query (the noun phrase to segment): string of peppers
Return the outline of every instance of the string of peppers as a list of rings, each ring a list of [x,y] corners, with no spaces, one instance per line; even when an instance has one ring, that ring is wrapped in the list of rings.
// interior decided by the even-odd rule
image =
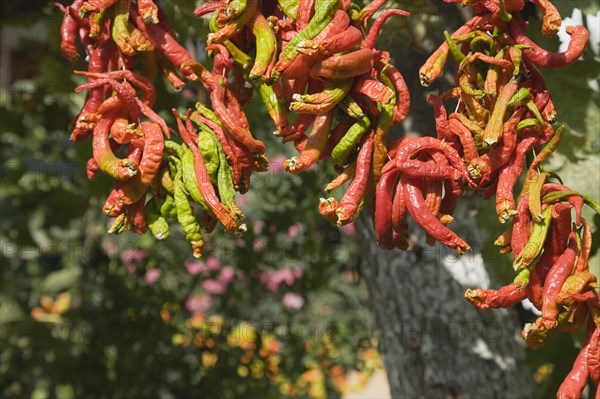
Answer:
[[[503,253],[514,253],[515,281],[499,290],[467,290],[465,298],[479,308],[507,307],[528,298],[543,314],[535,323],[527,324],[522,334],[529,347],[538,348],[557,330],[576,331],[588,320],[588,336],[574,367],[559,389],[558,398],[580,397],[589,376],[597,386],[600,381],[600,304],[596,277],[588,271],[592,229],[581,214],[584,203],[600,213],[600,205],[565,186],[556,175],[543,171],[541,163],[558,147],[563,128],[553,129],[557,113],[538,67],[560,68],[574,62],[583,54],[589,33],[581,26],[566,28],[572,39],[565,53],[549,53],[526,37],[519,11],[524,8],[525,0],[463,0],[461,4],[472,6],[475,16],[446,39],[420,70],[420,82],[426,87],[438,77],[450,55],[457,62],[456,87],[438,96],[428,96],[434,108],[437,137],[403,137],[386,146],[389,129],[407,116],[411,100],[403,77],[391,63],[389,53],[373,48],[387,18],[410,15],[404,11],[390,8],[368,23],[386,0],[374,0],[362,8],[347,0],[281,0],[272,3],[255,0],[211,0],[193,11],[198,18],[210,14],[210,33],[205,48],[213,60],[212,72],[196,61],[176,40],[176,33],[163,12],[152,0],[75,0],[64,12],[61,50],[68,60],[78,59],[78,39],[88,55],[88,71],[75,71],[89,80],[76,91],[89,91],[85,105],[73,124],[72,141],[92,140],[93,155],[86,168],[91,179],[100,169],[116,180],[103,209],[115,221],[109,232],[118,233],[129,229],[141,234],[149,230],[158,241],[170,236],[169,219],[177,218],[196,257],[202,255],[203,233],[211,233],[219,221],[230,234],[245,231],[244,215],[235,202],[235,193],[249,190],[251,173],[268,169],[264,143],[252,137],[242,108],[257,90],[283,142],[293,142],[299,154],[284,162],[285,170],[296,175],[323,160],[330,160],[340,175],[326,186],[327,193],[349,183],[339,203],[334,197],[320,199],[319,213],[339,226],[352,222],[369,202],[373,207],[373,221],[379,247],[408,249],[407,218],[409,214],[426,232],[430,246],[438,241],[462,253],[471,247],[448,227],[458,200],[465,190],[478,190],[485,199],[495,195],[499,221],[511,225],[496,241]],[[200,103],[183,114],[173,110],[181,142],[170,136],[175,133],[152,108],[156,96],[152,81],[160,70],[176,91],[190,82],[199,82],[210,95],[211,109]],[[559,13],[548,0],[532,0],[544,15],[542,34],[555,36],[562,22]],[[522,192],[515,198],[512,192],[527,166]],[[449,116],[443,101],[458,105]],[[534,159],[526,166],[527,155]],[[575,224],[570,214],[575,208]]]

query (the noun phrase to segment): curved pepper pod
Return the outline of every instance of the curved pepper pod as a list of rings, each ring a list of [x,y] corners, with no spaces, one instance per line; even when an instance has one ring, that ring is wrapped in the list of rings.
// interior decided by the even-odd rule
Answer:
[[[494,309],[501,308],[506,308],[519,303],[527,297],[525,291],[517,289],[513,283],[507,284],[509,285],[504,286],[497,290],[490,289],[486,290],[480,289],[467,289],[464,296],[467,301],[473,305],[481,309],[486,309],[490,308]]]
[[[569,240],[569,244],[563,253],[551,267],[546,278],[542,299],[542,314],[543,324],[549,329],[554,328],[557,323],[558,309],[556,299],[564,283],[573,270],[577,254],[576,242],[575,237],[575,233],[571,233]]]
[[[311,167],[319,160],[320,156],[326,145],[333,120],[333,111],[329,111],[317,115],[310,134],[306,143],[300,155],[284,162],[284,168],[288,173],[297,174]]]
[[[372,54],[372,50],[368,49],[361,49],[342,55],[334,55],[323,60],[319,60],[310,68],[310,76],[327,79],[343,79],[350,78],[367,73],[371,71]]]
[[[579,59],[585,50],[589,37],[589,32],[582,26],[570,26],[565,29],[571,37],[568,47],[563,53],[553,53],[543,49],[527,37],[522,27],[522,22],[515,18],[509,24],[510,33],[513,38],[518,44],[530,46],[534,50],[524,50],[523,55],[537,65],[548,68],[561,68],[569,65]]]
[[[392,205],[393,191],[399,177],[400,172],[397,168],[382,175],[377,185],[373,221],[377,243],[382,249],[391,249],[394,247],[392,218]]]
[[[127,181],[138,173],[139,165],[127,158],[123,159],[117,158],[112,151],[108,135],[113,121],[111,117],[102,117],[95,126],[92,145],[93,153],[95,159],[100,169],[114,178],[121,181]]]
[[[417,224],[428,234],[441,243],[453,249],[458,253],[461,254],[472,249],[471,247],[451,230],[442,224],[436,216],[431,213],[426,204],[420,184],[418,180],[402,175],[401,179],[404,191],[405,201],[407,209],[410,214]]]
[[[590,345],[593,334],[597,328],[590,319],[588,322],[588,330],[586,339],[573,365],[572,369],[560,386],[557,392],[557,399],[573,399],[580,398],[587,383],[589,373],[588,366],[588,362],[590,351]]]
[[[66,7],[66,8],[59,3],[55,3],[55,6],[59,8],[64,14],[61,26],[61,51],[63,56],[68,60],[72,62],[76,61],[79,57],[77,50],[76,41],[79,25],[77,19],[72,14],[72,12],[77,12],[82,5],[83,0],[75,0],[71,6]]]

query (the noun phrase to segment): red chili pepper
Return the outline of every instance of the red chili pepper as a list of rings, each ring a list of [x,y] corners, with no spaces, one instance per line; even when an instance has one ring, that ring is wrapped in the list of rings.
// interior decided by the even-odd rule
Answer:
[[[433,53],[419,70],[419,74],[421,85],[425,86],[429,86],[434,80],[438,78],[447,59],[449,48],[448,44],[445,40],[437,50]],[[495,26],[495,21],[491,15],[485,15],[483,16],[476,16],[467,22],[452,34],[452,38],[454,38],[485,27],[488,25]]]
[[[369,179],[371,162],[373,150],[373,144],[374,132],[372,129],[363,137],[361,147],[358,154],[357,163],[356,174],[354,179],[348,188],[341,201],[336,211],[338,217],[337,222],[337,226],[342,226],[352,222],[356,217],[359,206],[367,188],[367,184]]]
[[[518,144],[514,152],[507,164],[501,168],[498,180],[496,195],[496,212],[501,223],[505,223],[514,213],[514,204],[513,189],[524,168],[524,155],[532,149],[540,140],[536,137],[523,138]]]
[[[419,186],[419,182],[415,179],[410,178],[402,175],[401,180],[403,186],[406,206],[408,211],[417,224],[422,227],[424,231],[445,245],[456,250],[460,254],[471,249],[469,245],[460,238],[451,230],[442,224],[428,209],[423,196],[423,193]]]
[[[314,8],[315,4],[315,0],[299,0],[298,4],[298,8],[296,22],[296,30],[300,31],[306,28],[315,11]]]
[[[377,185],[374,207],[374,212],[373,221],[377,243],[382,249],[390,249],[394,248],[392,218],[392,195],[400,173],[399,169],[394,169],[382,175]]]
[[[389,65],[384,71],[391,81],[396,91],[397,98],[396,105],[394,108],[394,114],[393,123],[397,123],[403,120],[408,114],[410,107],[410,93],[402,75],[392,64],[387,64]]]
[[[590,342],[593,334],[596,328],[591,319],[588,322],[588,331],[586,339],[573,365],[572,369],[560,386],[557,392],[557,399],[573,399],[580,398],[587,383],[589,374],[588,369],[588,363]]]
[[[384,84],[376,80],[365,78],[360,77],[356,79],[352,88],[352,93],[355,94],[359,93],[364,95],[368,97],[372,101],[385,104],[389,104],[395,95],[395,93],[391,90]]]
[[[479,180],[481,185],[487,185],[490,181],[491,173],[508,163],[517,143],[517,132],[516,127],[525,112],[525,108],[520,108],[513,113],[509,120],[504,123],[501,143],[496,144],[489,152],[472,160],[468,166],[468,170],[473,179]]]
[[[382,29],[384,24],[387,20],[389,18],[396,15],[408,17],[411,14],[409,12],[397,9],[389,9],[382,12],[377,18],[374,22],[361,46],[361,48],[373,49]]]
[[[407,160],[402,163],[397,169],[402,172],[402,173],[411,177],[416,177],[435,180],[444,180],[448,179],[455,180],[459,180],[463,177],[460,172],[451,166],[430,162],[425,162],[417,160]]]
[[[473,290],[467,289],[464,295],[466,300],[473,305],[481,309],[486,309],[490,308],[494,309],[501,308],[506,308],[519,303],[527,297],[523,290],[518,290],[513,283],[508,284],[497,290],[490,289],[486,290],[478,289]]]
[[[557,322],[558,310],[556,302],[556,298],[559,293],[565,281],[574,269],[574,265],[577,253],[575,233],[571,233],[568,246],[563,253],[552,266],[549,271],[544,284],[544,289],[542,297],[542,312],[543,324],[549,329],[554,328]]]
[[[428,94],[427,101],[433,105],[437,136],[439,140],[447,139],[450,140],[454,138],[449,125],[447,112],[441,100],[438,95],[432,94]]]
[[[463,155],[466,162],[470,163],[479,156],[477,148],[471,132],[459,119],[453,117],[454,113],[450,115],[448,122],[451,133],[457,136],[461,143],[463,151]]]
[[[363,49],[340,55],[334,55],[323,60],[319,60],[310,68],[310,76],[327,79],[342,79],[349,78],[367,73],[371,70],[372,52],[368,49]]]
[[[202,17],[206,15],[214,12],[218,10],[222,7],[222,2],[219,0],[212,0],[207,2],[206,2],[197,7],[193,12],[194,15],[198,18]]]
[[[335,224],[337,220],[336,209],[338,208],[338,204],[336,199],[331,197],[327,199],[321,198],[319,204],[319,212],[324,218],[330,222]]]
[[[71,15],[71,9],[79,10],[84,0],[75,0],[72,5],[66,8],[59,3],[55,3],[55,6],[59,8],[64,14],[61,26],[61,52],[66,59],[73,62],[79,58],[79,55],[77,51],[76,40],[79,27],[76,19]]]
[[[309,168],[319,160],[320,156],[326,145],[333,120],[333,111],[328,111],[317,115],[314,122],[313,127],[304,147],[299,157],[293,157],[292,159],[284,161],[284,169],[291,173],[296,174]]]
[[[238,141],[254,153],[264,154],[265,150],[264,144],[260,141],[253,138],[252,135],[244,124],[237,120],[227,107],[226,108],[225,101],[226,92],[223,81],[214,85],[210,95],[211,100],[214,111],[221,121],[228,132],[232,135],[234,139]]]
[[[148,230],[148,225],[146,219],[144,205],[145,207],[145,197],[138,199],[138,201],[131,205],[127,206],[126,210],[129,221],[129,229],[137,234],[145,234]]]
[[[586,47],[589,37],[588,31],[582,26],[570,26],[565,29],[571,37],[567,50],[561,53],[553,53],[543,49],[527,37],[522,27],[523,21],[516,17],[509,24],[510,34],[518,44],[531,46],[534,50],[523,50],[524,56],[528,58],[537,65],[548,68],[559,68],[564,67],[574,62],[581,57]]]
[[[548,0],[533,0],[533,3],[541,10],[543,14],[543,18],[542,33],[547,36],[553,36],[557,34],[561,26],[562,19],[558,11],[554,5]]]
[[[589,377],[596,385],[599,390],[600,388],[600,327],[596,326],[590,338],[588,350],[588,358],[587,360]]]
[[[444,180],[444,196],[440,208],[440,213],[443,215],[453,215],[457,204],[460,197],[461,197],[464,190],[463,184],[461,182],[452,180]]]
[[[124,80],[141,90],[143,94],[141,99],[146,105],[151,106],[154,104],[156,96],[155,88],[150,80],[143,76],[128,70],[120,70],[116,71],[98,73],[94,72],[74,71],[75,74],[85,76],[96,79],[105,79]]]

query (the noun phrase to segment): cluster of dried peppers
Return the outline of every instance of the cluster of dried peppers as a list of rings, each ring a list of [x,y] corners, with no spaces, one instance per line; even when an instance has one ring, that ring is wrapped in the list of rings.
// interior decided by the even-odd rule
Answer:
[[[238,96],[223,76],[222,63],[216,62],[212,72],[201,66],[174,38],[174,31],[164,13],[153,1],[108,0],[85,1],[77,0],[65,8],[60,6],[64,13],[61,48],[64,56],[73,61],[79,57],[77,40],[84,46],[87,55],[88,70],[75,72],[88,78],[88,83],[76,89],[90,92],[83,107],[73,124],[71,139],[77,142],[92,138],[93,157],[87,164],[88,177],[93,178],[100,169],[115,179],[115,185],[103,208],[104,212],[116,220],[108,232],[118,233],[129,229],[141,234],[149,229],[158,240],[169,238],[169,226],[165,219],[177,217],[196,256],[201,256],[203,243],[201,229],[211,232],[219,220],[227,232],[236,233],[244,230],[243,215],[235,203],[235,191],[246,192],[249,187],[251,172],[267,170],[264,144],[252,137]],[[180,90],[188,81],[201,83],[209,94],[213,111],[198,103],[197,110],[186,115],[184,124],[177,113],[178,126],[183,145],[169,139],[172,132],[161,117],[152,110],[156,95],[152,81],[160,70],[176,91]],[[202,216],[197,221],[192,203],[202,210]]]
[[[408,16],[407,12],[394,9],[385,10],[366,30],[369,20],[386,1],[376,0],[361,9],[347,1],[319,0],[280,1],[277,5],[257,4],[255,0],[223,2],[214,0],[201,5],[195,12],[198,17],[212,13],[210,20],[211,33],[208,38],[207,48],[227,61],[227,65],[235,65],[233,78],[238,88],[248,84],[258,91],[276,127],[275,135],[282,138],[282,142],[293,142],[300,154],[284,162],[285,171],[295,174],[307,170],[320,160],[331,159],[340,171],[340,177],[328,185],[328,191],[339,187],[347,181],[353,180],[339,204],[334,198],[321,199],[320,212],[329,220],[340,225],[352,222],[364,206],[375,194],[374,188],[387,157],[386,140],[391,126],[406,117],[410,104],[408,91],[402,76],[390,62],[389,53],[373,49],[385,20],[395,15]],[[249,53],[255,53],[253,60]]]
[[[543,314],[522,332],[529,346],[540,347],[556,330],[575,331],[588,319],[588,337],[574,368],[561,387],[558,397],[578,397],[589,376],[599,384],[600,303],[595,276],[589,272],[590,226],[580,215],[584,202],[600,213],[600,208],[593,200],[549,179],[557,177],[541,170],[541,164],[559,145],[562,129],[553,129],[557,114],[538,66],[556,68],[570,64],[582,56],[589,34],[582,26],[566,28],[572,39],[565,53],[550,53],[526,37],[521,13],[525,0],[462,0],[461,4],[472,6],[476,15],[446,39],[420,70],[420,82],[426,87],[438,77],[450,55],[457,62],[456,87],[440,95],[428,97],[434,108],[437,137],[404,137],[386,147],[389,129],[407,116],[411,101],[403,77],[391,63],[389,53],[373,48],[385,21],[393,15],[409,16],[405,10],[383,10],[369,27],[370,20],[386,0],[374,0],[362,9],[348,0],[281,0],[272,3],[255,0],[210,0],[193,11],[197,17],[209,16],[210,31],[205,48],[213,60],[212,72],[203,67],[178,43],[163,11],[151,0],[76,0],[64,10],[62,51],[69,60],[77,59],[77,38],[84,46],[89,59],[86,84],[76,90],[89,90],[88,99],[75,122],[71,140],[80,141],[92,136],[94,156],[87,164],[90,179],[101,169],[117,180],[103,210],[116,220],[110,231],[119,232],[129,228],[141,234],[149,229],[158,240],[169,237],[168,218],[177,218],[197,257],[202,254],[202,229],[211,232],[218,221],[231,233],[244,231],[243,214],[235,203],[235,191],[247,192],[252,172],[266,170],[265,146],[251,135],[242,107],[256,89],[276,127],[275,135],[294,144],[300,154],[284,162],[284,168],[295,175],[329,158],[340,175],[325,187],[328,192],[350,182],[340,202],[333,198],[321,199],[318,211],[328,220],[339,225],[351,223],[368,202],[373,202],[373,221],[379,246],[387,249],[408,247],[407,222],[408,214],[426,231],[429,245],[438,241],[462,253],[471,247],[448,228],[458,200],[466,189],[480,191],[485,199],[495,195],[499,220],[512,225],[497,241],[502,253],[515,253],[515,282],[498,290],[467,290],[466,298],[480,308],[506,307],[528,298]],[[212,110],[199,103],[184,115],[173,110],[182,144],[170,139],[171,131],[152,109],[155,97],[152,81],[159,69],[177,91],[188,82],[200,82],[210,95]],[[548,0],[532,0],[544,15],[542,33],[555,36],[562,22],[559,13]],[[526,165],[526,156],[533,155],[520,196],[515,200],[513,190]],[[448,115],[443,101],[457,102],[456,111]],[[197,220],[193,204],[203,212]],[[114,155],[121,150],[125,158]]]
[[[572,370],[559,389],[557,398],[579,398],[589,378],[598,386],[600,382],[600,299],[596,277],[589,272],[588,260],[591,246],[591,228],[581,216],[584,202],[600,214],[600,206],[591,199],[564,186],[558,176],[541,170],[541,163],[558,147],[563,128],[554,129],[556,111],[538,67],[560,68],[569,65],[581,56],[588,40],[588,31],[580,26],[566,28],[571,37],[568,49],[561,53],[551,53],[539,47],[524,34],[524,23],[519,13],[525,1],[482,0],[461,2],[474,6],[475,16],[450,36],[446,32],[446,41],[431,56],[420,70],[421,85],[427,86],[439,76],[448,58],[452,56],[456,62],[456,87],[439,96],[429,95],[434,108],[437,137],[405,137],[392,144],[389,152],[392,160],[384,166],[382,176],[377,185],[373,218],[378,243],[382,248],[408,247],[406,218],[408,214],[427,232],[429,244],[440,242],[462,253],[471,247],[448,228],[457,200],[465,189],[478,190],[485,199],[495,195],[497,215],[501,223],[511,222],[510,228],[496,240],[503,253],[514,253],[515,282],[496,290],[467,290],[465,296],[470,303],[481,308],[509,307],[527,298],[542,314],[535,323],[525,324],[522,334],[528,346],[538,349],[556,330],[576,332],[587,319],[588,330],[587,338]],[[560,15],[549,1],[534,0],[544,16],[542,34],[555,36],[561,25]],[[526,171],[523,187],[516,201],[513,191],[524,170],[528,155],[532,159]],[[457,102],[455,113],[448,114],[443,102],[449,100]]]

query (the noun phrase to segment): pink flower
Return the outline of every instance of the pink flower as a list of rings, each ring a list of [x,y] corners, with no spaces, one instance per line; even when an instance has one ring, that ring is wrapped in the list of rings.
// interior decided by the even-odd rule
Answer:
[[[273,224],[272,223],[269,227],[269,231],[270,233],[274,233],[278,231],[277,225]]]
[[[356,233],[356,228],[353,222],[349,224],[345,225],[342,227],[342,231],[345,235],[350,236],[354,236]]]
[[[304,304],[304,299],[298,294],[289,292],[284,295],[282,301],[285,307],[292,310],[298,310],[302,308]]]
[[[297,267],[292,270],[292,273],[295,279],[300,279],[303,275],[303,270],[301,268]]]
[[[125,249],[121,254],[121,261],[125,264],[133,264],[137,265],[142,261],[148,256],[148,252],[144,250],[134,249]]]
[[[291,286],[297,278],[296,275],[302,276],[301,269],[299,274],[296,270],[293,271],[287,268],[283,268],[285,269],[281,269],[269,272],[265,272],[261,273],[260,278],[260,282],[264,285],[271,291],[275,293],[279,291],[279,284],[284,283]]]
[[[186,301],[186,307],[188,311],[193,312],[204,312],[208,310],[212,305],[212,297],[205,295],[196,295],[194,296],[190,296]]]
[[[246,206],[249,200],[249,196],[248,194],[245,194],[241,195],[236,198],[236,202],[239,207],[242,208]]]
[[[202,282],[202,286],[205,291],[212,294],[219,295],[223,295],[226,291],[227,285],[228,284],[223,282],[212,279],[207,279]]]
[[[221,264],[221,260],[215,257],[208,257],[206,261],[206,265],[209,271],[210,270],[216,270],[220,268]]]
[[[273,172],[271,173],[276,174],[280,173],[283,168],[283,164],[286,159],[285,155],[279,154],[271,158],[271,159],[269,163],[269,169]]]
[[[147,284],[152,285],[160,278],[161,273],[160,269],[155,268],[151,268],[146,271],[145,278],[145,280]]]
[[[254,224],[253,228],[253,232],[257,235],[261,234],[265,226],[265,222],[262,220],[257,220]]]
[[[187,260],[185,262],[185,266],[187,270],[187,272],[191,275],[197,275],[207,270],[207,268],[204,262],[203,261]]]
[[[259,239],[255,239],[253,242],[253,248],[254,252],[259,252],[264,248],[265,244],[265,243],[263,240]]]
[[[236,240],[236,246],[241,247],[239,248],[243,248],[246,247],[246,243],[245,240],[240,238]]]
[[[297,223],[295,223],[288,228],[288,237],[292,240],[294,240],[297,236],[301,234],[303,230],[303,226],[301,224]]]
[[[219,277],[219,281],[223,283],[228,284],[233,281],[234,277],[234,269],[230,266],[225,266],[225,267],[221,269],[221,272]]]

